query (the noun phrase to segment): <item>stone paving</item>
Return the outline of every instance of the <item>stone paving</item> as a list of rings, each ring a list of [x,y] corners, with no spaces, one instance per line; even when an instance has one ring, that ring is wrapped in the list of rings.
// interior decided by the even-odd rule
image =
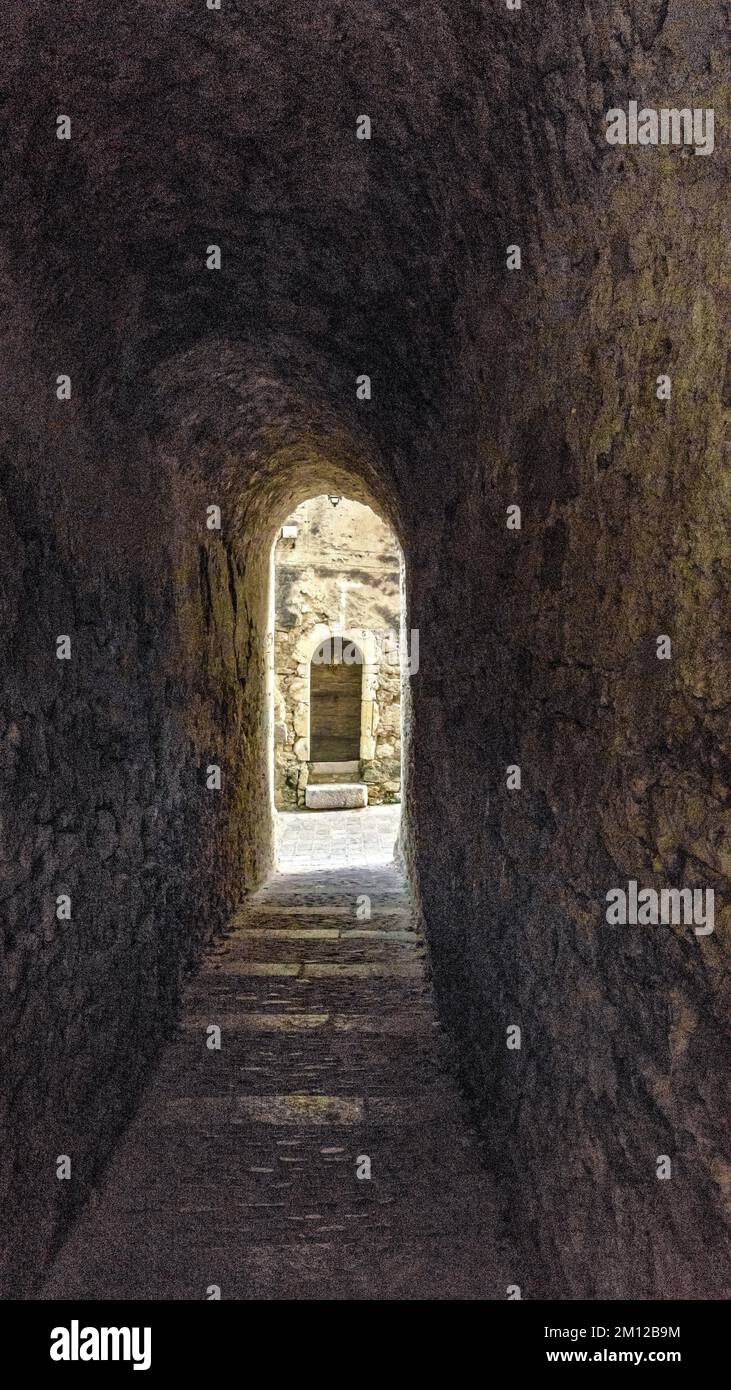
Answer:
[[[401,809],[399,805],[380,805],[363,809],[331,811],[285,812],[277,814],[278,863],[281,870],[294,870],[305,867],[330,869],[369,864],[385,864],[392,860],[399,829]]]
[[[503,1299],[516,1274],[499,1231],[495,1197],[448,1066],[445,1043],[434,1016],[422,940],[416,931],[402,875],[391,857],[399,807],[280,817],[280,870],[243,904],[186,989],[180,1024],[96,1195],[58,1256],[41,1298],[205,1299],[214,1284],[226,1299]],[[206,1046],[209,1025],[221,1028],[221,1050]],[[365,815],[373,835],[356,827]]]

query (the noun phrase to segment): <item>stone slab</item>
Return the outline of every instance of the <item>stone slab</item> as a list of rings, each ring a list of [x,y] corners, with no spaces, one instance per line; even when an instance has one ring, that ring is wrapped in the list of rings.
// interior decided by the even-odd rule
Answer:
[[[307,808],[325,810],[365,808],[368,804],[368,790],[365,785],[354,783],[344,783],[336,785],[324,784],[307,785],[305,799]]]

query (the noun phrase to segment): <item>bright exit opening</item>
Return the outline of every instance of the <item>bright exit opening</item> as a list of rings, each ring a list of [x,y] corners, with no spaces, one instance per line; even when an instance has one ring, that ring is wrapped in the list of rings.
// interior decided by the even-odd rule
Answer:
[[[273,785],[281,863],[288,859],[359,862],[392,857],[400,815],[402,718],[401,701],[402,552],[391,529],[370,507],[341,496],[321,495],[301,503],[282,525],[274,546],[273,685]]]

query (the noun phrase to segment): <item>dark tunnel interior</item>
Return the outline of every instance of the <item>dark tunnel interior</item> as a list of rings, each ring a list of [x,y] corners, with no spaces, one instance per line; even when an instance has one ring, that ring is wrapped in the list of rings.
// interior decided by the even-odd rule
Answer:
[[[425,938],[436,1005],[526,1281],[537,1295],[559,1298],[727,1297],[729,1260],[723,1215],[730,1179],[722,1098],[728,1053],[726,940],[731,922],[730,537],[729,140],[704,159],[686,149],[609,146],[604,113],[637,97],[647,105],[728,108],[731,73],[727,0],[546,0],[542,5],[398,0],[366,8],[354,0],[207,5],[141,0],[82,11],[70,0],[7,9],[2,106],[0,525],[3,997],[2,1285],[10,1299],[35,1293],[120,1142],[179,1015],[182,987],[245,896],[265,883],[274,863],[267,658],[272,541],[301,500],[332,492],[369,504],[393,526],[406,562],[405,624],[420,633],[420,669],[409,679],[404,731],[402,859]],[[608,925],[604,896],[629,884],[715,890],[715,930]],[[74,1154],[74,1182],[56,1181],[56,1155]],[[205,792],[208,764],[224,770],[220,795]],[[656,1181],[659,1155],[671,1156],[673,1183]],[[506,1049],[506,1029],[521,1027],[521,1050]],[[70,116],[70,139],[57,139],[57,116]],[[58,895],[70,897],[71,919],[58,920]],[[221,508],[220,531],[205,526],[211,505]],[[71,660],[58,659],[59,636],[70,637]]]

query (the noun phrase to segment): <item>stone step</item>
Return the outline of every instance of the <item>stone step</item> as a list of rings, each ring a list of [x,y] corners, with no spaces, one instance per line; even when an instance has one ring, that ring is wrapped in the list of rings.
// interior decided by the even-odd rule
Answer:
[[[495,1287],[503,1298],[515,1261],[497,1278],[499,1222],[492,1189],[451,1071],[451,1044],[439,1025],[430,988],[426,952],[400,870],[393,866],[277,875],[245,901],[185,988],[180,1019],[94,1198],[70,1231],[43,1292],[45,1298],[205,1297],[207,1285],[218,1284],[224,1298],[373,1297],[402,1299],[415,1287],[420,1294],[485,1297]],[[354,914],[361,893],[371,901],[372,919],[361,922]],[[356,1167],[364,1155],[372,1162],[371,1178],[362,1181]],[[210,1024],[220,1027],[220,1050],[208,1048]],[[326,818],[301,817],[328,832]]]
[[[349,782],[336,784],[328,783],[307,785],[305,795],[306,807],[313,810],[357,809],[368,807],[368,788],[363,784]]]
[[[317,784],[352,784],[358,782],[360,766],[358,761],[349,761],[345,762],[314,762],[310,764],[309,771],[308,785]]]

